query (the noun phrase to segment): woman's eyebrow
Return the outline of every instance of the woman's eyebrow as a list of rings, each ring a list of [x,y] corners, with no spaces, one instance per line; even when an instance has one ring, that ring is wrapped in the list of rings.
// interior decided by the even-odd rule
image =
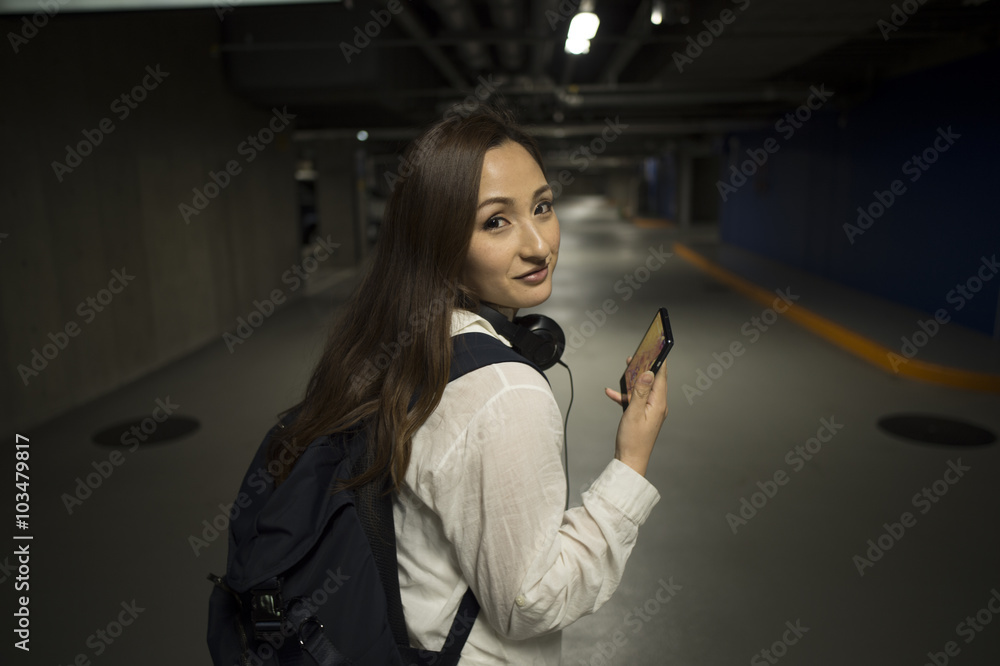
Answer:
[[[507,197],[492,197],[481,202],[478,206],[477,210],[492,204],[502,204],[508,206],[512,206],[514,203],[514,199]],[[533,200],[539,197],[542,193],[551,189],[550,185],[546,183],[534,191],[531,198]]]

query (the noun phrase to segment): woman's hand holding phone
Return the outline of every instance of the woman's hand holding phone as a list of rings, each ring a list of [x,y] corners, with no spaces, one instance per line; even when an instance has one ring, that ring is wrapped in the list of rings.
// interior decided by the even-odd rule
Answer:
[[[653,447],[667,413],[667,392],[665,360],[674,343],[669,317],[666,308],[660,307],[634,354],[626,359],[626,369],[620,380],[621,393],[606,388],[606,395],[625,409],[617,431],[615,457],[631,467],[644,476]]]
[[[667,373],[665,362],[656,373],[646,370],[638,379],[628,399],[628,405],[621,419],[616,436],[615,458],[630,466],[641,475],[645,476],[648,463],[654,445],[667,414]],[[605,388],[606,395],[616,403],[622,405],[622,396],[620,392]],[[626,367],[631,361],[631,356],[626,359]]]

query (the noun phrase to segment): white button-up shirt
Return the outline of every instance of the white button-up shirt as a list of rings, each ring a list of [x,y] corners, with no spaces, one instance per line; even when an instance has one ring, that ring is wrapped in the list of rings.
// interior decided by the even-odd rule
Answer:
[[[644,477],[614,458],[582,496],[582,506],[565,511],[566,487],[561,455],[563,432],[560,411],[546,379],[527,364],[508,362],[484,367],[449,383],[435,412],[416,433],[405,481],[394,507],[401,599],[412,646],[440,651],[466,588],[471,586],[482,608],[462,653],[461,665],[530,664],[559,665],[562,628],[599,608],[616,590],[639,529],[660,495]],[[510,345],[479,315],[457,309],[452,320],[452,333],[485,332]],[[607,442],[609,455],[615,443]]]

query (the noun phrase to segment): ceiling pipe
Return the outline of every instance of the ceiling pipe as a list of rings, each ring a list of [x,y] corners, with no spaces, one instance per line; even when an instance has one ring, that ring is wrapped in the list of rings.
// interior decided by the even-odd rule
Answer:
[[[644,43],[645,39],[651,32],[651,23],[649,19],[651,8],[650,0],[642,0],[632,18],[626,33],[626,39],[619,43],[600,76],[598,80],[611,84],[616,84],[621,73]]]
[[[565,26],[560,32],[558,24],[555,28],[550,26],[548,16],[558,15],[558,8],[559,0],[540,0],[529,5],[535,10],[531,18],[530,29],[534,38],[542,40],[537,42],[532,50],[530,66],[530,75],[534,80],[539,81],[547,80],[548,76],[546,71],[552,60],[557,40],[555,35],[564,36]],[[563,39],[557,39],[561,45]]]
[[[630,107],[649,107],[654,106],[672,107],[711,104],[772,103],[779,101],[792,102],[800,102],[807,90],[805,87],[784,87],[780,89],[769,87],[759,90],[731,91],[664,92],[630,93],[615,92],[611,93],[589,93],[585,94],[561,91],[555,94],[568,108],[583,108],[599,106]],[[517,94],[505,89],[505,95]]]
[[[627,130],[629,137],[652,136],[671,136],[697,134],[711,134],[756,129],[773,123],[773,118],[731,118],[697,119],[650,123],[629,123]],[[531,125],[526,128],[530,134],[541,139],[563,139],[577,137],[595,137],[608,127],[605,123],[595,124],[557,124]],[[292,140],[298,142],[356,139],[358,128],[342,129],[297,130],[292,133]],[[368,143],[379,141],[406,141],[417,137],[421,130],[415,127],[377,128],[368,127]]]
[[[467,0],[428,0],[428,5],[438,13],[448,30],[461,35],[475,35],[481,32],[481,28]],[[458,44],[458,52],[463,62],[474,71],[487,71],[493,68],[492,58],[484,45],[470,38]]]
[[[552,52],[556,45],[564,43],[564,39],[549,30],[543,17],[542,28],[546,34],[523,35],[485,31],[475,37],[477,43],[481,45],[495,44],[499,46],[506,43],[535,47],[536,53],[542,52],[542,58],[532,54],[532,66],[537,59],[543,69],[547,64],[544,51]],[[232,42],[220,44],[214,49],[219,52],[298,51],[321,50],[339,51],[343,48],[338,41],[285,41],[281,42]],[[428,37],[425,32],[422,38],[404,38],[380,37],[372,42],[368,48],[381,49],[408,48],[419,47],[426,43],[435,46],[458,46],[468,41],[469,37],[447,36]],[[733,41],[747,41],[788,38],[787,32],[761,32],[734,34],[727,38]],[[686,36],[648,34],[642,43],[679,46],[683,48],[687,43]],[[893,35],[893,39],[918,41],[941,38],[941,32],[912,30],[900,35]],[[617,44],[632,41],[628,35],[599,35],[590,40],[592,45]],[[840,31],[818,30],[809,32],[801,31],[798,36],[816,39],[843,36]],[[859,41],[885,42],[876,30],[873,35],[867,34],[852,35],[851,39]]]
[[[489,7],[492,22],[497,29],[512,32],[523,30],[520,3],[516,0],[490,0]],[[523,49],[519,44],[508,41],[504,41],[497,45],[501,65],[509,71],[519,71],[523,65]]]
[[[504,96],[510,98],[555,97],[569,108],[574,108],[613,104],[620,105],[679,107],[706,104],[785,103],[800,103],[810,85],[805,83],[709,91],[702,90],[674,91],[666,92],[662,86],[651,86],[647,84],[581,84],[568,87],[558,86],[550,82],[533,83],[529,85],[504,84],[502,79],[495,79],[502,88]],[[331,99],[341,102],[357,102],[374,100],[399,99],[453,98],[457,90],[450,88],[434,88],[430,89],[405,89],[383,90],[359,89],[330,91]],[[461,91],[468,91],[472,86],[462,86]]]
[[[419,47],[452,87],[459,90],[465,89],[468,85],[467,81],[452,64],[440,47],[430,42],[428,34],[422,23],[415,15],[411,9],[405,9],[396,16],[395,20],[410,37],[414,39]]]

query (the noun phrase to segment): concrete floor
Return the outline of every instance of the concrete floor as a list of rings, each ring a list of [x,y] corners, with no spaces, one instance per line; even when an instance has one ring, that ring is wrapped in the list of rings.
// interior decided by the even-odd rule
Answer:
[[[646,276],[641,267],[654,249],[669,251],[673,240],[711,242],[711,230],[696,234],[631,227],[598,199],[560,201],[563,239],[553,298],[541,309],[559,322],[579,346],[565,356],[574,373],[576,396],[568,424],[571,503],[610,458],[621,409],[603,396],[603,386],[616,386],[623,366],[657,306],[668,307],[677,344],[668,359],[670,410],[648,473],[663,497],[641,532],[620,588],[607,605],[564,632],[564,664],[938,664],[983,665],[1000,663],[1000,618],[986,606],[993,595],[1000,600],[997,475],[1000,447],[935,447],[900,440],[877,429],[878,418],[895,413],[924,413],[963,419],[1000,433],[1000,401],[996,395],[939,387],[887,375],[781,318],[753,341],[740,331],[763,307],[720,285],[675,254],[635,290],[618,281]],[[212,541],[206,528],[232,499],[252,453],[277,412],[296,400],[321,349],[326,322],[350,285],[342,284],[281,309],[231,355],[222,341],[30,432],[32,456],[31,652],[3,662],[14,664],[92,663],[100,666],[209,664],[204,636],[210,584],[204,576],[225,569],[225,535]],[[91,443],[90,435],[120,420],[149,415],[168,396],[179,414],[200,419],[202,429],[178,441],[123,451],[117,465],[70,514],[64,503],[80,479],[107,463],[113,450]],[[825,422],[839,426],[808,462],[788,453],[817,435]],[[854,556],[864,556],[870,539],[889,548],[860,575]],[[565,371],[558,366],[549,372],[555,394],[565,408],[570,393]],[[708,369],[735,341],[746,350],[726,369]],[[744,497],[760,506],[743,524],[734,522]],[[134,600],[136,619],[118,634],[115,622]],[[12,556],[6,557],[0,587],[13,594]],[[614,312],[592,328],[587,321],[608,299]],[[700,395],[693,392],[699,369],[716,376]],[[884,535],[887,523],[894,532],[906,511],[912,515],[899,538]],[[916,497],[926,487],[944,493],[933,502]],[[208,535],[209,544],[195,552],[189,537]],[[948,468],[969,468],[958,478]],[[763,485],[773,496],[753,495]]]

